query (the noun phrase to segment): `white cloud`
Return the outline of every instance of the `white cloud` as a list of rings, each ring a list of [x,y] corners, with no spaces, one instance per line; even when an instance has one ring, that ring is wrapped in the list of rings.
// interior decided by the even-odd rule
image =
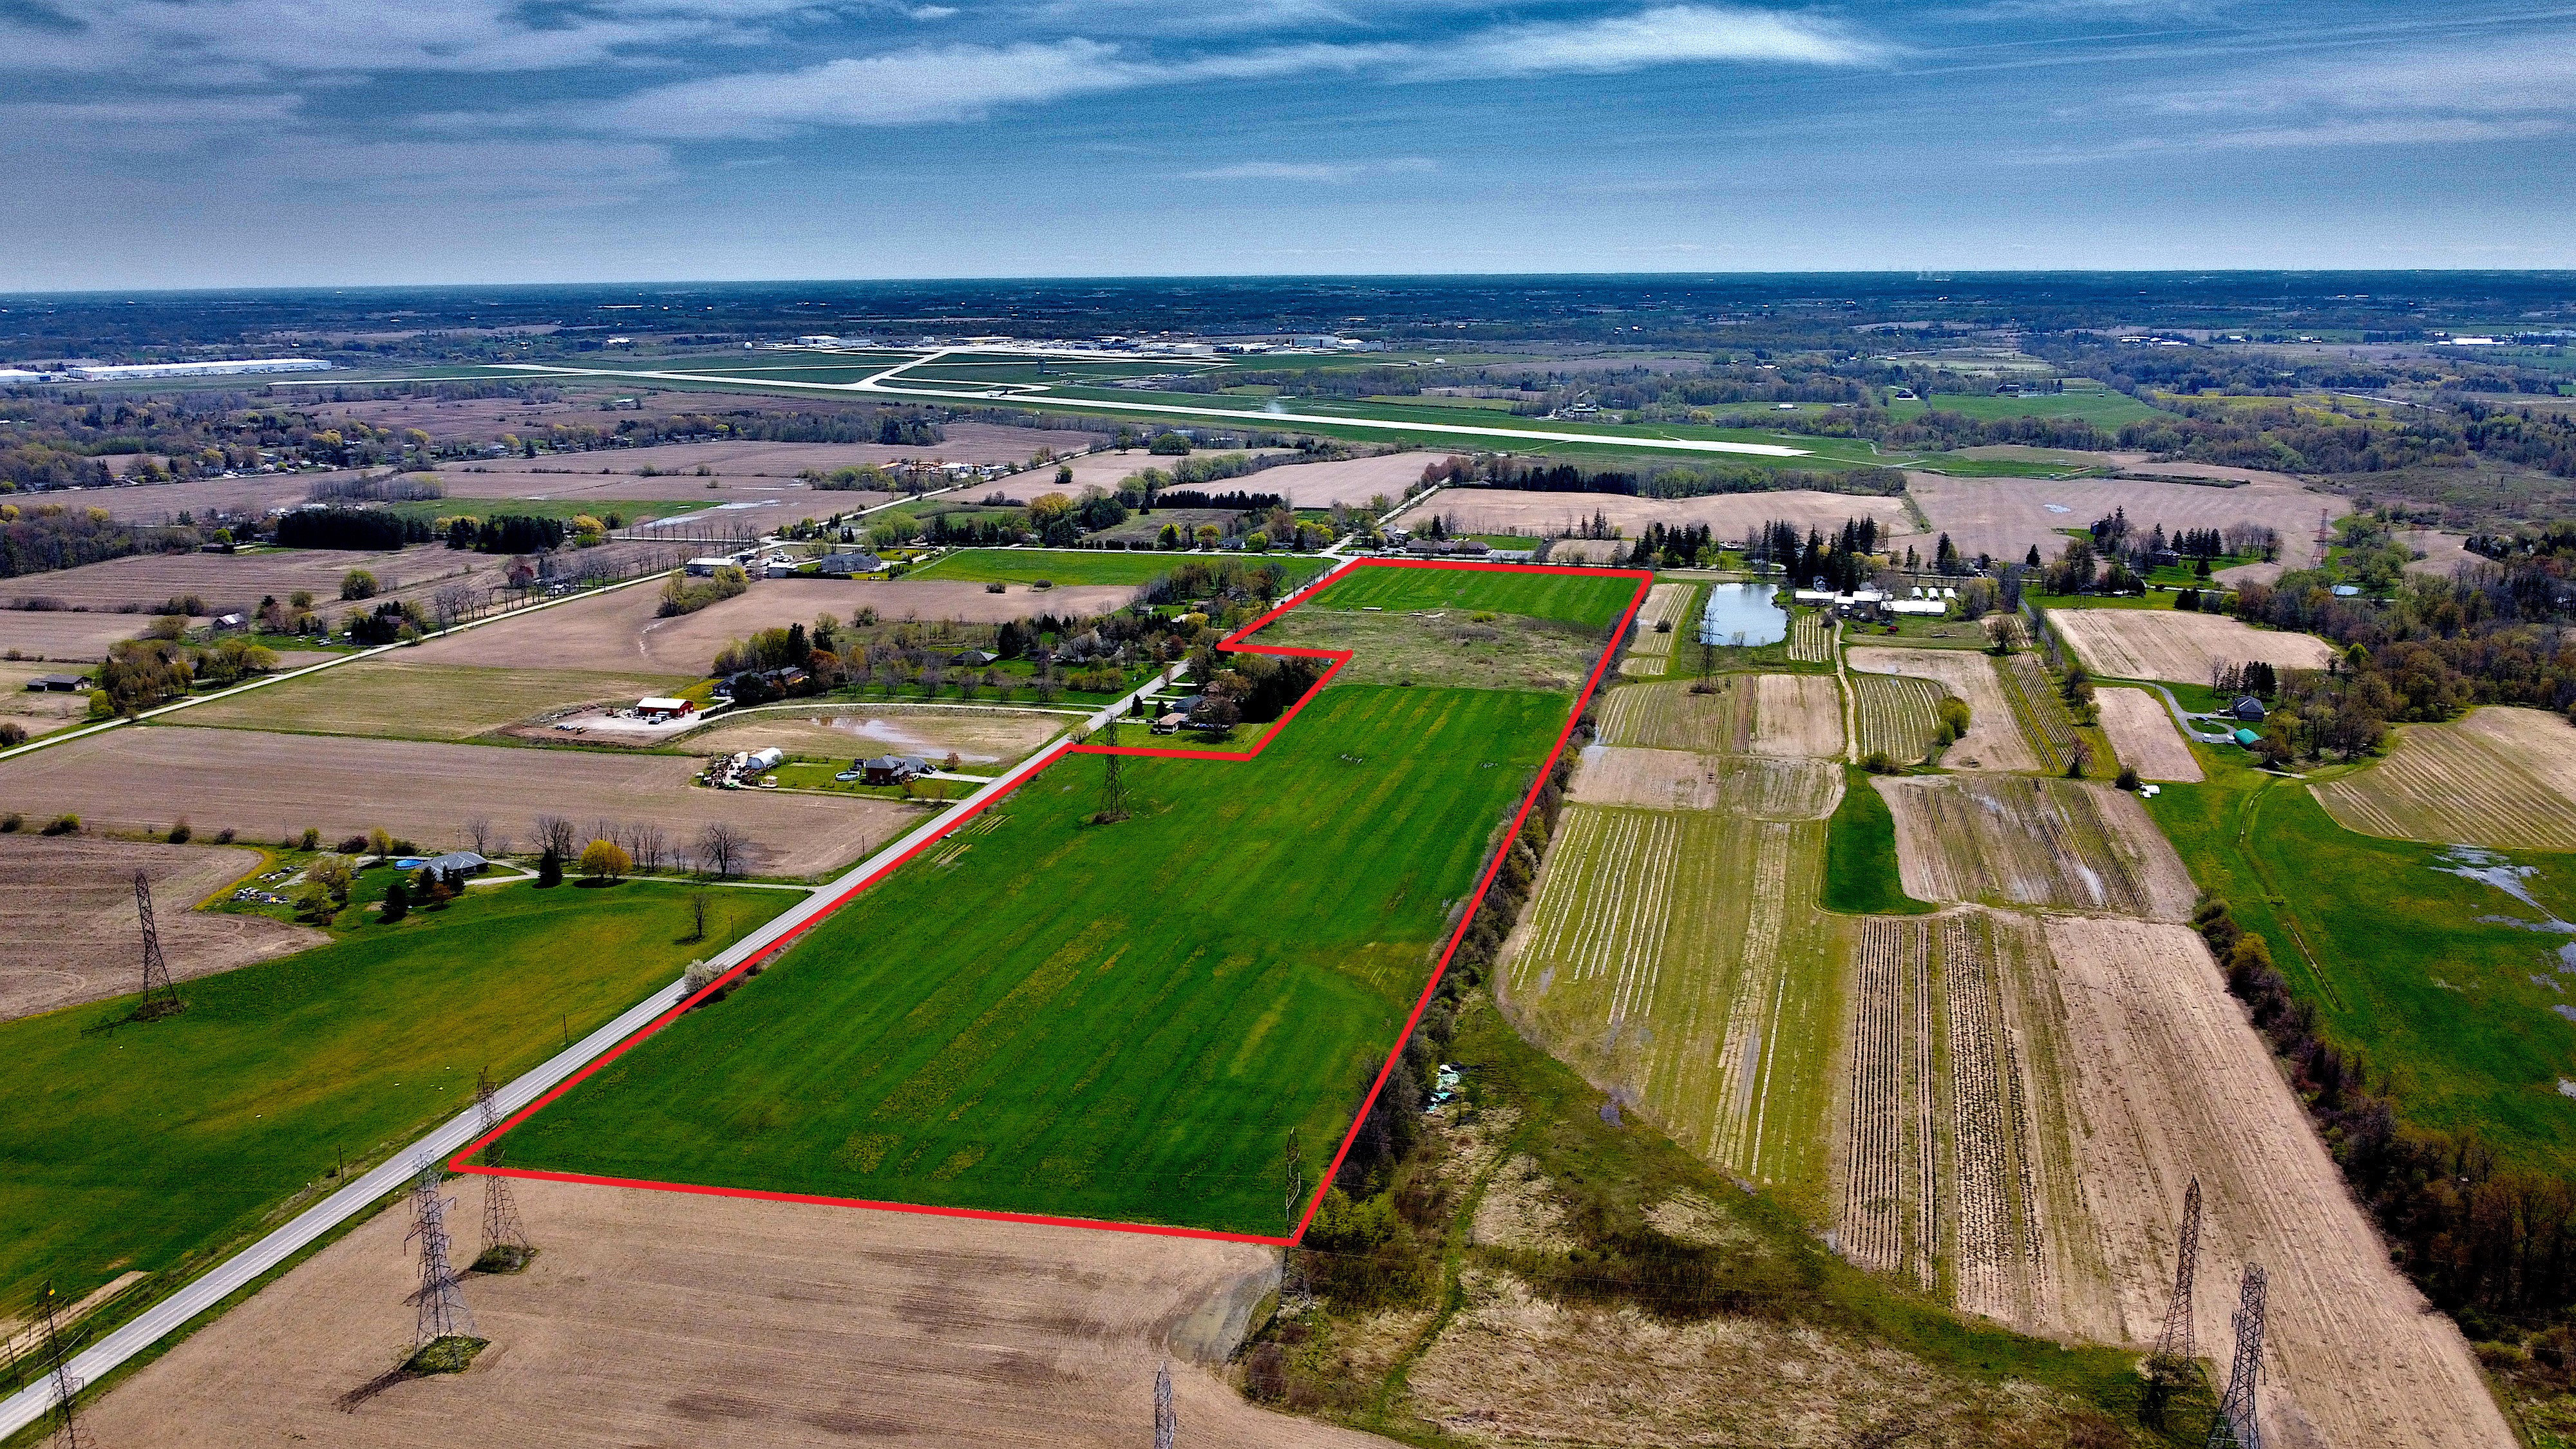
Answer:
[[[1329,184],[1340,184],[1376,175],[1426,174],[1438,171],[1437,163],[1424,157],[1403,157],[1380,160],[1331,162],[1249,161],[1183,173],[1192,180],[1267,180]]]
[[[1850,67],[1878,62],[1885,49],[1834,24],[1794,15],[1714,6],[1677,5],[1583,22],[1504,26],[1435,41],[1287,44],[1163,60],[1084,37],[1014,44],[914,47],[873,56],[838,59],[795,71],[741,74],[680,83],[637,94],[606,109],[610,124],[636,134],[697,138],[772,135],[805,126],[887,126],[980,119],[995,108],[1167,85],[1373,71],[1398,81],[1611,73],[1666,65],[1734,62]]]
[[[952,17],[959,13],[957,7],[944,5],[927,4],[913,7],[905,12],[910,19],[922,22],[931,22]]]

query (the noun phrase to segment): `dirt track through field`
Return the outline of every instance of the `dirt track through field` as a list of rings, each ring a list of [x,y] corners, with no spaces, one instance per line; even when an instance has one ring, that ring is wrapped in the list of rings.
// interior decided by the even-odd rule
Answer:
[[[1906,893],[1920,900],[1970,902],[2120,914],[2171,921],[2187,918],[2197,893],[2181,861],[2132,796],[2097,783],[2010,776],[1916,776],[1873,780],[1895,817],[1900,873]]]
[[[2083,1188],[2117,1292],[2122,1334],[2132,1344],[2153,1341],[2173,1275],[2173,1229],[2188,1179],[2198,1175],[2204,1191],[2205,1223],[2195,1318],[2200,1350],[2225,1362],[2238,1269],[2252,1259],[2270,1271],[2270,1333],[2261,1404],[2267,1443],[2361,1449],[2505,1449],[2514,1443],[2460,1334],[2389,1265],[2384,1248],[2195,934],[2185,927],[2106,919],[2050,918],[2046,933],[2068,1019]]]
[[[1967,770],[2022,771],[2038,769],[2038,760],[2022,735],[1990,657],[1973,651],[1856,647],[1845,654],[1852,669],[1865,673],[1900,675],[1933,680],[1970,706],[1970,731],[1945,753],[1941,762],[1948,768]]]
[[[1169,1357],[1185,1442],[1330,1449],[1385,1441],[1249,1406],[1192,1358],[1224,1355],[1229,1329],[1275,1279],[1275,1253],[1243,1245],[525,1180],[515,1190],[539,1254],[524,1275],[466,1278],[463,1293],[488,1346],[464,1375],[398,1382],[344,1411],[336,1402],[400,1361],[413,1331],[405,1212],[387,1210],[110,1392],[82,1422],[101,1449],[253,1449],[295,1439],[356,1449],[459,1442],[532,1449],[625,1449],[642,1444],[727,1449],[847,1442],[923,1445],[1129,1446],[1150,1440],[1154,1367]],[[459,1257],[478,1253],[479,1180],[453,1180]]]
[[[2211,663],[2269,662],[2281,668],[2322,669],[2334,652],[2325,641],[2312,635],[2255,628],[2227,616],[2156,609],[2049,609],[2048,622],[2091,672],[2101,676],[2208,685]]]
[[[259,867],[259,853],[246,849],[12,834],[0,835],[0,1021],[138,990],[139,925],[132,879],[138,870],[152,878],[157,933],[174,980],[206,975],[325,943],[327,935],[262,917],[213,914],[192,909],[200,899]]]
[[[2121,763],[2136,770],[2142,779],[2164,782],[2197,782],[2205,778],[2201,766],[2176,726],[2161,697],[2143,689],[2131,687],[2105,687],[2095,693],[2101,725]]]
[[[749,838],[754,871],[765,874],[812,876],[850,862],[919,819],[917,812],[892,802],[755,791],[720,791],[690,785],[698,760],[679,756],[618,756],[581,751],[150,726],[114,730],[0,763],[0,806],[38,819],[69,811],[96,825],[158,832],[184,813],[201,832],[229,826],[254,839],[284,839],[313,826],[328,840],[380,826],[432,848],[459,848],[467,843],[467,821],[486,816],[506,836],[526,844],[538,815],[564,815],[585,828],[595,820],[652,820],[684,845],[712,821],[730,824]]]

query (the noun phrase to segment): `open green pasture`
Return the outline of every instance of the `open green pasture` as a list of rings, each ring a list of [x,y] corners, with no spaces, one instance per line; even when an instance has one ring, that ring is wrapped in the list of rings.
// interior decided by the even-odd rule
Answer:
[[[1845,766],[1845,792],[1829,821],[1821,896],[1824,909],[1838,913],[1892,915],[1929,913],[1940,908],[1908,897],[1901,886],[1892,811],[1871,784],[1871,774],[1857,767]]]
[[[961,549],[911,571],[909,578],[977,582],[1034,583],[1042,580],[1064,585],[1143,585],[1186,562],[1212,563],[1239,558],[1246,566],[1273,562],[1284,570],[1291,587],[1322,574],[1331,564],[1317,557],[1282,553],[1221,556],[1171,552],[1092,550]]]
[[[46,1278],[74,1299],[128,1267],[155,1273],[189,1265],[263,1227],[291,1200],[339,1185],[328,1177],[340,1162],[369,1163],[469,1104],[480,1068],[503,1080],[525,1071],[674,978],[691,956],[714,954],[797,898],[787,891],[721,890],[706,942],[693,944],[686,886],[632,881],[612,888],[480,886],[443,911],[417,911],[391,927],[367,917],[339,940],[306,952],[180,983],[186,1012],[151,1024],[93,1030],[130,1012],[130,997],[0,1024],[0,1304],[19,1305]]]
[[[2514,851],[2509,863],[2533,872],[2519,882],[2538,908],[2484,882],[2446,873],[2446,848],[2358,835],[2337,825],[2302,784],[2258,773],[2203,750],[2212,772],[2205,784],[2167,784],[2147,808],[2179,849],[2200,888],[2225,898],[2242,928],[2262,933],[2297,998],[2316,1007],[2325,1036],[2357,1053],[2374,1087],[2384,1079],[2402,1121],[2477,1138],[2511,1164],[2576,1173],[2576,1101],[2561,1085],[2576,1076],[2576,974],[2557,952],[2576,937],[2550,923],[2576,918],[2576,855]]]
[[[1618,619],[1636,596],[1640,580],[1594,573],[1555,570],[1528,572],[1472,569],[1363,566],[1350,571],[1309,600],[1309,607],[1351,610],[1374,608],[1391,611],[1463,608],[1604,627]]]
[[[1570,701],[1557,693],[1355,687],[1325,691],[1253,762],[1122,758],[1132,819],[1096,825],[1106,760],[1072,755],[831,916],[763,973],[642,1042],[512,1133],[508,1156],[520,1166],[622,1177],[1275,1234],[1294,1225],[1285,1198],[1292,1143],[1305,1184],[1317,1182],[1410,1010],[1490,843],[1552,746]]]

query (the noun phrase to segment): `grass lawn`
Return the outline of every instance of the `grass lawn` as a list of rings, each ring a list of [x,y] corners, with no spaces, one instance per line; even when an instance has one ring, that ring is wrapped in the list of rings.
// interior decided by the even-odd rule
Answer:
[[[1282,568],[1291,587],[1324,573],[1331,562],[1309,555],[1283,553],[1253,554],[1208,554],[1148,551],[963,549],[912,570],[906,577],[916,579],[1017,583],[1050,582],[1063,585],[1142,585],[1189,561],[1210,565],[1233,559],[1251,567],[1270,562]]]
[[[1644,581],[1623,577],[1565,571],[1518,572],[1406,567],[1360,567],[1336,581],[1311,599],[1308,606],[1329,609],[1439,610],[1466,608],[1603,627],[1619,619],[1644,586]]]
[[[1826,910],[1846,914],[1921,914],[1937,911],[1940,907],[1907,897],[1901,885],[1892,812],[1871,784],[1869,772],[1846,765],[1844,795],[1829,820],[1821,901]]]
[[[832,916],[758,977],[643,1042],[515,1131],[509,1159],[522,1166],[615,1176],[1277,1234],[1295,1221],[1282,1213],[1286,1152],[1294,1134],[1309,1185],[1317,1182],[1427,977],[1453,905],[1471,890],[1491,833],[1528,787],[1570,708],[1563,693],[1349,686],[1323,692],[1259,759],[1243,764],[1132,758],[1121,762],[1134,818],[1096,827],[1103,760],[1081,755],[1057,766]]]
[[[190,1264],[270,1224],[280,1208],[331,1186],[336,1163],[367,1164],[469,1103],[479,1068],[505,1079],[528,1069],[675,977],[690,957],[711,954],[797,899],[784,891],[720,890],[717,916],[729,934],[691,944],[687,887],[633,882],[604,890],[507,886],[476,889],[443,912],[418,911],[394,927],[370,921],[309,952],[181,983],[186,1013],[157,1023],[91,1032],[130,1008],[130,1000],[95,1003],[0,1025],[0,1292],[14,1305],[48,1277],[73,1299],[128,1267],[156,1273]]]
[[[2539,911],[2488,884],[2443,873],[2445,847],[2367,837],[2337,826],[2303,785],[2219,761],[2224,752],[2203,751],[2213,773],[2202,785],[2169,784],[2146,807],[2177,846],[2201,888],[2225,898],[2242,927],[2263,934],[2297,997],[2318,1010],[2322,1034],[2357,1053],[2374,1085],[2386,1075],[2389,1095],[2404,1121],[2453,1133],[2473,1133],[2509,1163],[2576,1173],[2576,1102],[2559,1085],[2576,1076],[2576,980],[2555,952],[2568,937],[2538,928],[2544,915],[2576,919],[2576,855],[2516,851],[2511,861],[2534,872],[2521,883],[2545,908]]]

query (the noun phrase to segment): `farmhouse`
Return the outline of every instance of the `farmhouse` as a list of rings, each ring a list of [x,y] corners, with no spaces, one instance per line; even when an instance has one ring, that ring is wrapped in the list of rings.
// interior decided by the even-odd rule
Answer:
[[[489,862],[478,853],[471,851],[454,851],[423,860],[419,868],[423,871],[436,872],[439,879],[452,882],[480,873],[489,868]]]
[[[849,577],[880,572],[886,568],[885,562],[871,551],[828,553],[818,561],[817,573],[829,577]]]
[[[901,785],[913,779],[930,773],[930,765],[923,757],[886,755],[859,762],[865,783],[871,785]]]
[[[2236,699],[2228,710],[2238,721],[2261,722],[2267,718],[2267,707],[2256,697],[2247,694]]]

